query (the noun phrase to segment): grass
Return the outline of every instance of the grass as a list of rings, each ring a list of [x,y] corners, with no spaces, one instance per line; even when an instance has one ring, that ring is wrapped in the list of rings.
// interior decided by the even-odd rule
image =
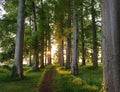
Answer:
[[[52,66],[48,66],[44,69],[40,69],[40,70],[35,72],[31,71],[32,67],[29,67],[25,66],[24,68],[24,72],[25,78],[22,80],[11,80],[10,76],[11,70],[0,68],[0,92],[38,92],[38,90],[40,83],[41,83],[45,73],[47,69],[48,69]]]
[[[95,68],[91,67],[91,64],[89,64],[85,66],[80,66],[79,64],[79,74],[77,76],[71,75],[71,74],[70,70],[65,70],[64,67],[61,67],[57,65],[54,66],[53,81],[52,85],[53,87],[53,92],[100,92],[100,91],[102,87],[102,65],[101,65],[97,68]],[[0,68],[0,92],[38,92],[39,86],[41,83],[47,70],[48,70],[52,67],[50,66],[48,66],[43,69],[38,70],[40,71],[33,72],[31,67],[24,66],[24,72],[25,78],[22,80],[11,80],[10,76],[11,70],[10,68]]]
[[[92,65],[89,65],[85,66],[79,66],[79,74],[77,76],[71,75],[69,70],[66,70],[62,67],[56,67],[55,69],[53,85],[54,89],[53,87],[53,92],[99,92],[102,86],[101,87],[102,81],[102,68],[101,64],[98,68],[94,68],[90,66]]]

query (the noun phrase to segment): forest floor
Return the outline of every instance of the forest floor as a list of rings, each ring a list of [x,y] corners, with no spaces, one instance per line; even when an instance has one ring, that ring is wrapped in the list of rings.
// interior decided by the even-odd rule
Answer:
[[[41,83],[39,86],[39,92],[104,92],[100,90],[102,90],[102,67],[101,65],[97,68],[92,67],[91,64],[89,65],[83,66],[79,66],[79,74],[77,76],[71,75],[71,74],[70,70],[66,70],[64,67],[60,67],[59,65],[52,66],[48,68],[47,67],[47,71],[45,73]]]
[[[0,70],[0,92],[103,92],[103,86],[102,88],[103,82],[102,84],[103,79],[102,74],[102,64],[99,64],[99,67],[97,68],[92,67],[92,64],[89,64],[89,63],[85,66],[81,66],[79,63],[79,72],[77,76],[71,75],[71,74],[70,70],[66,70],[65,68],[60,66],[56,64],[57,65],[49,65],[44,67],[46,68],[42,69],[42,68],[35,72],[36,71],[32,71],[32,67],[26,66],[24,66],[24,72],[25,78],[22,80],[17,79],[11,80],[10,76],[11,74],[11,69],[3,68],[1,65]]]
[[[53,66],[51,69],[46,72],[42,82],[39,89],[39,92],[52,92],[52,87],[53,75],[52,77],[53,73]]]

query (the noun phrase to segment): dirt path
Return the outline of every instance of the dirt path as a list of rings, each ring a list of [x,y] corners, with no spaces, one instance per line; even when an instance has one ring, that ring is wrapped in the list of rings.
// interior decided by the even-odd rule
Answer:
[[[39,90],[39,92],[52,92],[52,78],[53,68],[52,68],[46,72],[42,83],[41,84]]]

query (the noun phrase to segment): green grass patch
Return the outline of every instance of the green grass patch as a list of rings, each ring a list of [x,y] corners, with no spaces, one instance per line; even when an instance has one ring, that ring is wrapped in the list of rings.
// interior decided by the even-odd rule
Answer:
[[[89,65],[85,66],[79,66],[79,74],[76,76],[70,74],[72,73],[68,70],[66,70],[62,67],[58,67],[58,66],[55,68],[53,82],[53,92],[99,92],[101,88],[102,80],[102,66],[97,67],[99,68],[94,68]]]
[[[39,86],[43,79],[45,72],[52,66],[50,66],[45,67],[47,68],[41,69],[37,71],[36,72],[32,71],[32,67],[30,67],[24,66],[24,72],[25,78],[22,80],[11,80],[10,76],[11,72],[11,70],[7,70],[7,69],[0,68],[0,92],[38,92]]]

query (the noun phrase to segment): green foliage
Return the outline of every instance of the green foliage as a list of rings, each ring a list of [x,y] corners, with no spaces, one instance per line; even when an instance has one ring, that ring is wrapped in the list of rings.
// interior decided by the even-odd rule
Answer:
[[[17,16],[17,1],[15,0],[10,1],[12,0],[5,0],[5,2],[3,6],[4,9],[7,13],[3,15],[3,17],[4,18],[0,19],[0,48],[2,51],[0,54],[0,62],[6,61],[14,57],[15,41],[16,26],[17,22],[16,24]]]
[[[82,52],[82,40],[81,33],[82,35],[81,28],[81,17],[83,20],[83,25],[84,37],[85,53],[85,57],[86,61],[89,60],[91,61],[93,45],[93,37],[92,33],[93,35],[92,27],[92,23],[91,12],[92,12],[91,10],[92,6],[91,8],[92,4],[91,6],[91,0],[78,0],[77,4],[78,14],[80,16],[78,16],[79,32],[79,45],[78,45],[80,53],[80,57],[82,55],[81,50]],[[101,12],[100,6],[100,2],[98,0],[94,0],[95,2],[94,7],[95,5],[95,12],[94,10],[95,16],[96,27],[97,33],[97,44],[99,49],[101,45],[101,39],[100,41],[101,37],[101,30],[100,32],[101,28],[101,25],[100,20],[101,22],[101,17],[100,10]],[[98,49],[98,52],[102,50]],[[83,6],[81,4],[82,1]],[[83,8],[83,12],[82,12],[82,8]],[[81,11],[82,13],[81,15]]]
[[[42,5],[41,0],[26,0],[26,5],[25,16],[26,20],[25,24],[24,49],[24,57],[26,52],[28,56],[28,51],[33,52],[36,47],[38,46],[37,51],[39,51],[43,50],[43,44],[42,40],[44,41],[49,38],[47,34],[51,35],[52,39],[53,42],[55,38],[57,44],[59,44],[61,40],[66,39],[67,35],[73,31],[73,27],[69,28],[67,26],[68,15],[70,12],[71,20],[73,17],[72,6],[69,6],[69,2],[73,0],[62,0],[45,0]],[[102,75],[100,66],[97,70],[88,66],[81,66],[80,68],[80,72],[78,76],[74,76],[70,75],[70,71],[64,71],[66,70],[60,68],[56,68],[53,87],[54,85],[55,87],[54,92],[95,92],[99,90],[101,86]],[[12,58],[13,58],[14,52],[15,47],[11,47],[12,44],[15,43],[15,36],[17,25],[17,11],[18,1],[16,0],[5,0],[5,3],[3,7],[7,13],[2,17],[4,18],[0,20],[0,49],[1,47],[3,51],[4,52],[0,53],[0,62],[6,61]],[[43,78],[45,71],[43,70],[35,72],[31,71],[31,67],[25,67],[24,69],[26,78],[22,81],[15,81],[11,82],[9,77],[10,71],[5,69],[0,69],[0,77],[0,82],[3,82],[0,85],[0,89],[2,89],[7,92],[17,92],[15,91],[22,92],[26,92],[26,90],[29,92],[34,92],[36,89],[38,85],[36,84],[39,79],[39,76],[43,76],[41,77]],[[81,29],[80,24],[81,20],[81,2],[83,2],[83,20],[85,37],[85,41],[86,59],[89,60],[91,59],[92,41],[92,33],[91,12],[91,0],[77,0],[77,4],[76,4],[78,16],[79,36],[79,46],[80,57],[81,55],[81,33]],[[97,31],[98,43],[100,47],[101,45],[101,39],[100,41],[101,35],[101,23],[97,22],[100,20],[100,12],[99,1],[95,0],[95,10]],[[35,1],[36,5],[36,16],[37,32],[33,34],[32,35],[33,30],[33,26],[32,13],[31,1]],[[3,87],[9,85],[8,87],[8,89],[3,88]],[[6,79],[9,79],[9,84],[7,84],[8,80]],[[7,81],[5,82],[1,81],[1,80]],[[95,79],[92,78],[94,77]],[[24,83],[24,88],[23,86]]]
[[[12,59],[13,59],[15,50],[15,44],[13,44],[15,43],[11,44],[11,46],[8,46],[8,48],[4,50],[4,51],[0,53],[0,62],[4,62],[9,60]]]
[[[73,17],[72,2],[70,5],[71,0],[64,0],[64,2],[61,0],[45,0],[42,4],[42,2],[38,0],[28,0],[26,1],[25,18],[25,27],[24,46],[24,52],[31,51],[36,47],[36,39],[38,39],[38,41],[37,43],[39,48],[37,49],[41,50],[42,44],[42,39],[48,39],[47,33],[48,34],[50,34],[53,39],[55,39],[58,44],[64,39],[65,40],[67,36],[67,34],[72,33],[73,29],[71,26],[71,28],[67,28],[68,16],[69,13],[71,17],[71,21],[73,21]],[[1,41],[0,39],[0,44],[2,48],[4,47],[5,49],[9,47],[6,47],[13,42],[15,38],[16,29],[17,25],[17,11],[18,1],[14,0],[5,0],[5,3],[3,7],[4,9],[7,13],[4,15],[2,20],[0,20],[0,35]],[[83,15],[84,28],[85,38],[84,40],[86,52],[86,58],[91,59],[89,56],[91,56],[91,54],[88,50],[92,49],[92,32],[91,13],[91,0],[76,0],[77,2],[76,4],[78,16],[79,35],[79,51],[81,56],[81,39],[81,29],[80,25],[81,20],[80,20]],[[101,25],[100,21],[101,17],[100,11],[100,2],[97,0],[95,0],[95,12],[96,22],[98,42],[98,46],[101,46]],[[33,35],[32,36],[33,28],[32,9],[32,1],[34,1],[36,4],[36,16],[37,32]],[[81,14],[82,7],[81,2],[83,2],[83,14]],[[43,36],[44,34],[44,38]]]
[[[78,76],[75,76],[71,75],[69,70],[64,70],[64,68],[62,67],[58,67],[57,65],[56,70],[54,75],[53,88],[54,86],[53,91],[54,92],[99,92],[100,88],[101,90],[102,78],[102,69],[101,65],[99,68],[93,68],[88,65],[86,66],[81,66],[79,67],[79,71],[80,71]]]

